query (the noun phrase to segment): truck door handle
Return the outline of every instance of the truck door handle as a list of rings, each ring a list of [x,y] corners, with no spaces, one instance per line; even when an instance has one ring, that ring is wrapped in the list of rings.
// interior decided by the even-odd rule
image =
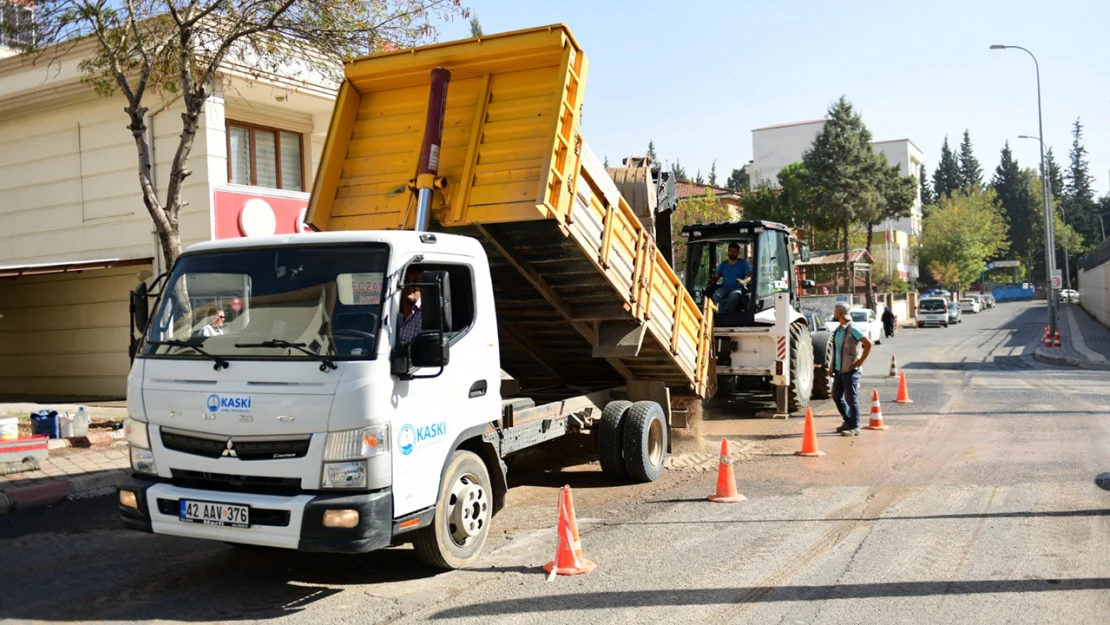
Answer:
[[[481,397],[485,395],[487,391],[487,384],[486,380],[479,380],[474,383],[471,387],[469,391],[469,398]]]

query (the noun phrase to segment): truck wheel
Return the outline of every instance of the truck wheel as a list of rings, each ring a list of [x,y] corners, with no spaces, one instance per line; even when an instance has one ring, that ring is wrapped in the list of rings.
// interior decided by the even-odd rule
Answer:
[[[808,406],[812,393],[814,381],[814,360],[811,336],[807,325],[795,324],[790,327],[790,373],[791,379],[787,395],[788,411],[793,412],[802,410]]]
[[[623,454],[624,429],[627,421],[627,414],[633,405],[631,401],[612,401],[604,408],[601,420],[598,424],[597,449],[602,472],[615,479],[625,479],[629,476],[625,466]]]
[[[487,536],[492,513],[492,485],[486,466],[480,458],[472,452],[460,450],[451,455],[440,490],[432,525],[413,532],[413,543],[418,558],[427,565],[443,569],[457,569],[473,564],[479,556]]]
[[[826,361],[820,368],[814,367],[814,383],[811,397],[818,399],[827,399],[831,397],[831,381],[827,367]],[[827,361],[828,356],[832,352],[834,345],[832,337],[830,335],[825,351]]]
[[[653,482],[662,474],[665,466],[668,432],[664,411],[658,403],[651,401],[642,401],[634,403],[625,418],[624,431],[624,463],[629,476],[634,480],[642,482]]]

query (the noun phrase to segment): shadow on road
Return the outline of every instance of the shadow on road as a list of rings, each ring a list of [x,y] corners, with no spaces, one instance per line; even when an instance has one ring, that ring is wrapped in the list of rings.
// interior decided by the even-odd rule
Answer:
[[[559,596],[557,600],[544,596],[487,602],[439,611],[430,617],[438,620],[443,619],[551,612],[567,609],[617,609],[647,607],[719,605],[771,602],[813,601],[954,595],[964,595],[1110,589],[1110,578],[1079,578],[1073,579],[995,580],[904,582],[865,584],[771,586],[633,591],[587,592]]]
[[[615,525],[722,524],[775,523],[846,522],[912,521],[923,520],[1024,518],[1044,518],[1091,517],[1110,516],[1110,509],[1100,509],[1057,511],[1026,511],[937,515],[836,518],[800,518],[778,519],[739,519],[717,520],[663,521],[636,521],[613,524]],[[645,503],[671,503],[678,500],[653,500]]]

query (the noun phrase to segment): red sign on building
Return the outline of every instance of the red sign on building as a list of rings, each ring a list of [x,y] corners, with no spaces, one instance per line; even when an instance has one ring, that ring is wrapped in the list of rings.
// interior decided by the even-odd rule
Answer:
[[[307,198],[289,198],[222,190],[217,190],[214,194],[213,210],[215,217],[215,239],[223,239],[250,236],[267,236],[277,234],[292,234],[310,231],[304,223],[308,202]]]

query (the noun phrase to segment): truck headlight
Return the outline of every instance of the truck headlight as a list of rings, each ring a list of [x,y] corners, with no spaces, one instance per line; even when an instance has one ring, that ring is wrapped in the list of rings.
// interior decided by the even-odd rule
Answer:
[[[130,457],[132,469],[136,472],[153,475],[157,475],[157,470],[153,454],[150,450],[131,447],[130,452]]]
[[[367,467],[364,461],[325,463],[322,482],[323,488],[366,488],[367,482]]]
[[[326,441],[324,456],[324,461],[349,460],[363,458],[370,458],[390,451],[389,423],[353,430],[328,433]]]
[[[124,428],[127,441],[132,448],[137,448],[149,450],[150,446],[148,430],[148,424],[129,418],[125,422]]]

